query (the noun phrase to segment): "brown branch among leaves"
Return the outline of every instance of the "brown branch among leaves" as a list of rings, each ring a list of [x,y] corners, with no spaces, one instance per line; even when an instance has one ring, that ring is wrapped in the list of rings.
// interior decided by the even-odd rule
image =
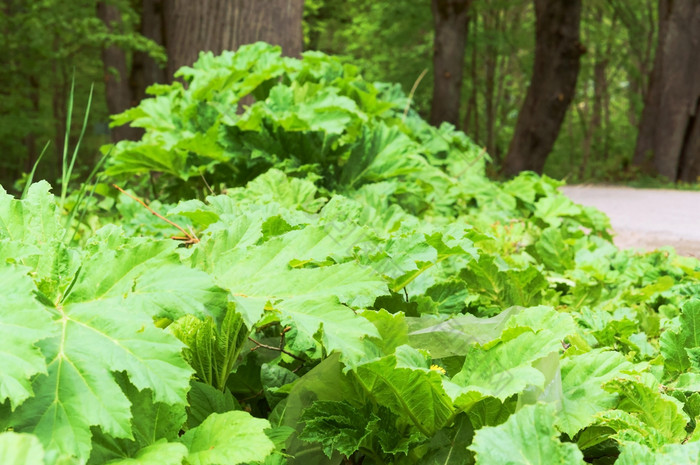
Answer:
[[[185,246],[188,246],[199,242],[199,240],[190,227],[190,232],[187,231],[179,225],[161,215],[150,207],[143,201],[135,196],[127,192],[115,184],[111,185],[122,193],[141,204],[143,206],[151,213],[171,225],[175,227],[182,232],[185,236],[171,236],[171,239],[183,241]]]
[[[259,348],[264,348],[270,350],[277,351],[285,354],[305,364],[305,359],[294,354],[286,350],[281,347],[277,347],[261,343],[250,337],[247,338],[257,346],[252,348],[251,347],[251,351],[257,350]]]

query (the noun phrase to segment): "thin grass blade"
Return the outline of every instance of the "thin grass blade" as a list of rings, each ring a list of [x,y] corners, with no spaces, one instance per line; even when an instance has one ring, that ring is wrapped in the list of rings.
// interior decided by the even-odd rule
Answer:
[[[29,188],[33,182],[34,175],[38,166],[50,144],[50,141],[47,141],[39,156],[35,162],[31,171],[26,181],[21,197],[22,199],[26,198],[27,193]]]

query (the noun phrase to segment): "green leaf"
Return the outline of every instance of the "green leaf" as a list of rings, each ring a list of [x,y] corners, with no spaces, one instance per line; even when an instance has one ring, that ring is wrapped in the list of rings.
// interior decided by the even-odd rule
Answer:
[[[188,275],[189,269],[179,264],[179,259],[158,242],[124,241],[112,228],[106,231],[102,241],[93,242],[71,292],[53,308],[46,308],[53,320],[51,337],[41,340],[38,344],[47,361],[47,376],[36,376],[31,382],[36,396],[26,400],[8,420],[15,430],[33,432],[39,437],[47,450],[73,454],[82,459],[88,458],[91,447],[91,427],[99,426],[104,433],[115,438],[132,438],[130,402],[114,379],[113,372],[126,372],[130,382],[139,390],[151,389],[155,402],[185,405],[191,370],[182,358],[181,345],[177,339],[154,326],[153,317],[160,314],[177,315],[187,308],[188,301],[181,302],[170,295],[174,286],[165,285],[168,276],[159,277],[164,287],[150,287],[144,283],[152,283],[153,267],[160,265],[177,276]],[[179,282],[178,292],[206,293],[214,285],[205,278],[192,284]],[[117,250],[107,249],[108,245],[118,245]]]
[[[124,373],[115,373],[115,377],[131,404],[132,424],[133,439],[113,438],[99,430],[93,431],[93,448],[90,458],[90,463],[103,463],[110,460],[125,457],[137,458],[142,456],[144,449],[163,441],[175,441],[186,419],[185,408],[182,404],[171,405],[153,401],[153,391],[146,389],[139,391],[129,382]]]
[[[455,228],[444,228],[440,231],[430,234],[409,234],[402,236],[396,241],[389,239],[385,247],[389,262],[388,264],[395,269],[394,273],[388,274],[394,279],[390,286],[391,290],[396,292],[405,287],[430,268],[443,261],[451,258],[458,257],[464,261],[470,261],[478,257],[478,253],[471,240],[465,237],[466,228],[455,224]],[[404,272],[396,277],[396,271]]]
[[[597,414],[599,427],[605,428],[603,434],[613,437],[619,441],[631,441],[647,445],[654,449],[658,449],[663,445],[668,443],[668,439],[658,430],[633,414],[620,410],[608,410]]]
[[[119,176],[149,173],[151,171],[165,172],[186,181],[191,175],[186,169],[187,152],[180,150],[174,150],[164,147],[158,142],[152,143],[121,141],[115,147],[111,161],[105,170],[105,176]]]
[[[249,332],[243,323],[242,315],[236,311],[232,304],[227,311],[220,325],[217,325],[211,317],[201,320],[192,315],[187,315],[174,322],[170,327],[170,331],[188,347],[184,351],[185,358],[195,370],[200,380],[215,387],[223,392],[228,378],[248,337]]]
[[[479,429],[486,426],[496,426],[505,422],[515,411],[518,403],[514,398],[510,398],[504,401],[491,397],[487,397],[472,407],[468,413],[468,417],[474,429]]]
[[[693,353],[692,349],[700,348],[700,300],[696,299],[691,299],[683,305],[680,317],[680,327],[679,331],[665,331],[660,338],[660,350],[665,359],[665,369],[669,372],[674,373],[686,371],[691,365],[689,354]],[[700,369],[700,363],[693,364],[698,369]],[[694,356],[694,360],[699,357]]]
[[[10,432],[0,433],[0,462],[4,465],[36,465],[44,463],[44,451],[37,437],[33,435],[29,434]]]
[[[492,256],[482,255],[477,262],[472,262],[469,267],[460,273],[460,277],[468,284],[471,291],[480,295],[480,300],[490,313],[491,312],[516,305],[525,307],[539,304],[541,300],[541,293],[548,285],[544,277],[536,268],[531,266],[523,269],[512,268],[500,259]]]
[[[309,227],[272,238],[260,246],[243,249],[231,249],[205,261],[220,285],[228,289],[234,294],[237,304],[259,309],[253,313],[247,312],[246,323],[252,326],[263,313],[263,305],[269,301],[283,324],[293,324],[306,338],[313,338],[318,332],[328,352],[339,350],[348,361],[359,359],[363,353],[363,339],[368,336],[378,336],[376,329],[369,321],[355,314],[351,308],[371,305],[376,297],[387,292],[385,282],[370,269],[352,262],[309,268],[292,268],[289,264],[325,260],[329,257],[341,254],[346,246],[351,250],[354,236],[333,236],[324,227]],[[196,260],[206,259],[200,256]]]
[[[358,187],[363,181],[375,182],[416,171],[424,167],[426,163],[416,154],[417,148],[416,144],[396,128],[388,128],[384,123],[372,128],[364,125],[362,133],[352,148],[349,159],[345,164],[340,175],[340,185],[350,187]]]
[[[596,413],[615,407],[618,397],[617,395],[603,389],[604,384],[616,377],[620,377],[624,371],[633,369],[633,365],[617,352],[595,350],[581,355],[565,358],[561,361],[562,405],[558,418],[558,425],[562,431],[572,437],[583,428],[592,424]]]
[[[620,454],[618,458],[615,462],[616,465],[692,465],[697,464],[700,459],[700,442],[690,442],[686,444],[669,444],[664,446],[657,450],[653,450],[644,445],[631,442],[627,442],[622,445]]]
[[[486,396],[492,396],[502,400],[514,394],[522,392],[529,386],[543,388],[546,380],[544,374],[534,366],[535,362],[541,358],[558,349],[559,340],[553,340],[546,335],[542,335],[531,332],[527,332],[510,341],[499,344],[488,350],[476,348],[466,355],[466,359],[462,369],[450,382],[446,383],[446,389],[457,405],[466,410],[476,401]],[[480,394],[474,398],[474,393]]]
[[[437,283],[426,290],[424,299],[421,303],[428,307],[419,313],[432,313],[455,314],[463,313],[466,307],[466,301],[470,294],[468,286],[463,280],[453,278],[447,281]]]
[[[181,465],[183,460],[187,455],[187,447],[181,444],[177,443],[163,441],[159,441],[138,451],[133,457],[107,462],[112,465]]]
[[[0,403],[8,399],[13,410],[33,394],[30,380],[34,375],[47,373],[46,361],[36,343],[53,335],[55,331],[49,313],[33,297],[36,288],[23,267],[4,263],[0,268],[0,281],[10,292],[0,292],[0,359],[2,359],[2,370],[0,370]]]
[[[54,199],[50,192],[51,186],[45,181],[40,181],[30,186],[26,198],[19,200],[14,200],[0,185],[0,239],[6,239],[28,243],[41,244],[56,239],[61,239],[63,235],[63,229],[58,219],[57,207]]]
[[[306,424],[299,438],[308,442],[318,442],[322,444],[324,452],[330,459],[334,450],[348,456],[360,449],[373,432],[371,425],[380,419],[368,409],[369,404],[359,409],[347,402],[329,401],[317,401],[304,411],[300,419]]]
[[[339,360],[339,354],[332,354],[295,382],[287,398],[278,404],[270,417],[270,421],[276,425],[281,425],[294,428],[300,434],[303,428],[300,418],[304,410],[312,405],[315,400],[340,401],[346,401],[356,405],[364,405],[371,402],[366,392],[362,390],[361,385],[354,380],[353,372],[347,372],[343,364]],[[297,435],[292,435],[287,444],[287,453],[293,456],[303,458],[303,463],[324,464],[328,463],[328,458],[317,443],[309,443],[298,439]]]
[[[285,71],[288,65],[287,59],[281,56],[281,47],[259,42],[241,46],[236,52],[230,51],[224,51],[220,56],[216,56],[211,52],[204,52],[199,55],[199,59],[190,67],[182,67],[176,72],[176,76],[184,78],[190,85],[196,99],[214,99],[224,88],[231,87],[232,93],[237,99],[251,93],[266,82],[279,76]]]
[[[542,198],[535,203],[535,210],[534,215],[542,220],[549,225],[556,228],[560,226],[564,219],[568,217],[577,217],[582,214],[582,210],[580,206],[576,204],[563,194],[551,195]]]
[[[278,85],[272,88],[267,99],[263,102],[256,102],[240,119],[236,126],[248,131],[260,128],[260,121],[269,120],[276,126],[290,132],[295,131],[323,132],[330,134],[341,134],[350,124],[367,119],[353,100],[338,94],[338,88],[310,83],[300,84],[294,83],[290,86]]]
[[[264,363],[261,367],[260,376],[264,391],[265,397],[271,409],[274,409],[277,404],[286,397],[293,383],[299,379],[298,375],[290,370],[282,366],[268,363]]]
[[[376,327],[379,334],[379,338],[372,338],[373,344],[378,348],[379,352],[377,356],[389,355],[395,352],[396,348],[400,346],[408,343],[408,327],[406,323],[405,315],[401,313],[392,314],[384,310],[375,311],[367,310],[361,313],[362,316],[370,321]],[[369,358],[374,354],[367,348],[367,354]]]
[[[648,428],[656,431],[668,442],[680,442],[686,435],[685,429],[689,419],[683,410],[681,403],[673,397],[660,393],[658,387],[654,386],[655,381],[651,376],[639,381],[628,379],[614,379],[605,384],[605,389],[610,392],[618,394],[620,399],[617,405],[618,409],[629,413]],[[607,425],[619,430],[621,428],[607,423]]]
[[[369,425],[373,434],[377,439],[383,453],[395,455],[402,454],[408,455],[411,451],[420,444],[425,442],[425,438],[419,431],[406,429],[404,421],[385,407],[381,406],[378,409],[379,420]]]
[[[700,373],[682,373],[678,378],[676,382],[672,384],[673,388],[678,390],[685,391],[700,391]]]
[[[213,413],[199,426],[189,431],[180,440],[187,446],[189,451],[186,460],[191,465],[235,465],[248,462],[264,460],[274,449],[274,445],[263,431],[271,426],[267,420],[255,418],[246,412],[238,411],[233,411],[221,414]]]
[[[554,408],[549,404],[537,404],[524,407],[501,425],[493,427],[485,427],[476,431],[473,442],[468,448],[476,452],[476,463],[480,465],[526,464],[556,464],[567,465],[584,464],[583,456],[574,443],[563,443],[558,439],[559,433],[552,427],[555,417]]]
[[[581,325],[591,330],[591,334],[595,337],[600,345],[605,346],[611,346],[615,344],[617,340],[629,337],[639,329],[639,325],[636,312],[628,307],[620,307],[611,313],[603,309],[595,309],[583,308],[579,317],[579,321]]]
[[[441,375],[436,371],[429,368],[430,364],[423,354],[408,346],[401,346],[396,349],[396,355],[384,357],[378,360],[363,364],[356,368],[357,379],[379,404],[388,408],[397,415],[404,418],[415,426],[420,432],[429,437],[445,425],[447,420],[453,412],[452,402],[443,389]]]
[[[316,186],[310,181],[286,176],[282,171],[275,169],[271,169],[256,178],[247,185],[246,192],[246,196],[256,197],[259,201],[269,202],[274,201],[287,208],[300,209],[309,213],[315,213],[322,207],[326,200],[323,198],[316,198],[317,192]]]
[[[472,351],[472,344],[486,344],[498,339],[502,333],[511,317],[523,309],[516,307],[511,307],[490,318],[479,318],[469,314],[455,316],[448,319],[437,319],[432,317],[412,318],[407,319],[409,330],[409,342],[411,346],[427,350],[433,358],[438,359],[451,356],[463,356]]]
[[[19,264],[29,267],[40,292],[52,300],[61,298],[77,270],[79,264],[74,250],[70,250],[62,243],[65,234],[54,196],[50,192],[50,186],[45,180],[30,186],[26,198],[16,201],[0,187],[0,261]]]
[[[573,250],[565,242],[560,229],[556,228],[546,228],[542,233],[539,239],[535,244],[535,248],[539,257],[541,262],[548,268],[556,272],[562,273],[566,270],[575,269],[575,259]]]
[[[127,240],[121,230],[111,225],[100,230],[86,245],[91,252],[83,261],[82,268],[66,302],[82,302],[96,300],[117,303],[156,317],[166,317],[174,320],[185,314],[193,314],[199,317],[223,315],[227,305],[227,293],[213,283],[212,278],[205,273],[182,265],[172,241],[156,241],[137,238]],[[105,263],[113,264],[105,268]]]
[[[460,408],[467,410],[476,402],[487,396],[491,396],[503,400],[514,394],[520,393],[529,387],[544,389],[546,379],[545,375],[537,366],[538,361],[552,353],[558,353],[561,348],[561,342],[567,335],[575,333],[575,327],[570,315],[559,313],[548,307],[534,307],[515,314],[508,320],[500,338],[483,346],[470,346],[471,350],[467,353],[462,370],[449,381],[445,381],[445,387],[451,397]]]
[[[190,390],[188,393],[187,424],[190,429],[200,425],[211,413],[223,413],[234,410],[240,409],[238,403],[229,390],[223,392],[208,384],[196,381],[192,381]]]
[[[472,443],[474,433],[474,429],[469,419],[466,415],[462,414],[457,417],[454,424],[448,428],[444,428],[437,433],[428,444],[429,450],[428,454],[421,459],[421,464],[430,465],[472,465],[474,462],[474,453],[466,448]]]

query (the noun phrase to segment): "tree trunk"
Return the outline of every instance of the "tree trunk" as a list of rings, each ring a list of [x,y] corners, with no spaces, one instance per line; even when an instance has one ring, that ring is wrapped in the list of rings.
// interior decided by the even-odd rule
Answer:
[[[603,123],[604,106],[607,100],[607,73],[608,59],[609,53],[602,57],[596,57],[596,61],[594,67],[594,91],[593,110],[591,123],[591,127],[593,139],[593,144],[598,154],[601,155],[601,159],[605,159],[604,145],[604,137],[602,133],[604,132]]]
[[[297,57],[301,55],[303,44],[302,21],[304,0],[266,0],[263,6],[259,0],[169,0],[163,2],[164,10],[165,42],[168,55],[167,75],[171,78],[175,71],[185,65],[190,66],[198,57],[199,51],[211,51],[217,55],[225,50],[236,50],[240,45],[262,41],[282,46],[284,55]]]
[[[594,50],[593,63],[593,96],[592,105],[589,123],[585,126],[584,135],[582,160],[579,170],[579,178],[585,180],[588,167],[592,159],[596,158],[595,155],[602,155],[599,159],[606,159],[605,155],[601,153],[604,149],[601,136],[603,132],[602,128],[603,120],[603,106],[606,98],[607,90],[607,72],[608,58],[610,55],[610,41],[609,39],[606,48],[601,44],[597,44]],[[601,24],[604,20],[604,13],[602,7],[596,7],[594,13],[593,20],[597,24]],[[597,37],[598,41],[602,41],[603,37]],[[615,21],[613,12],[613,26]]]
[[[146,97],[145,89],[152,84],[166,82],[165,68],[159,65],[151,56],[144,52],[134,52],[130,82],[130,86],[135,100],[139,101]],[[143,0],[141,10],[141,34],[145,37],[162,46],[164,45],[163,8],[163,0]]]
[[[581,11],[581,0],[552,1],[546,0],[535,0],[536,26],[536,41],[533,73],[524,104],[520,111],[514,134],[504,164],[503,172],[509,177],[527,169],[541,173],[548,155],[552,148],[557,137],[568,107],[573,98],[580,65],[580,56],[586,51],[579,40],[579,34]]]
[[[131,107],[137,103],[129,83],[125,51],[115,45],[104,46],[102,52],[106,97],[108,110],[111,115],[120,113]],[[106,25],[111,32],[121,21],[121,14],[118,8],[114,5],[103,2],[97,2],[97,15]],[[121,126],[110,129],[111,140],[115,142],[122,140],[138,140],[143,132],[138,128],[133,128],[129,126]]]
[[[654,13],[655,5],[659,0],[644,0],[633,3],[626,1],[609,1],[608,5],[613,8],[613,20],[618,18],[627,31],[629,46],[627,50],[630,59],[626,60],[627,65],[629,105],[628,119],[632,126],[638,126],[640,110],[647,97],[648,87],[652,66],[653,53],[656,31],[658,25]]]
[[[449,122],[459,128],[459,113],[461,101],[461,91],[466,41],[469,16],[469,10],[472,0],[431,0],[435,31],[433,62],[434,68],[434,82],[430,123],[436,126],[443,122]]]
[[[492,41],[487,41],[485,47],[484,67],[485,75],[485,93],[486,139],[485,143],[487,152],[493,156],[495,155],[495,117],[498,100],[495,100],[496,78],[496,71],[499,60],[499,50],[494,45]],[[488,10],[484,12],[484,29],[491,32],[498,31],[500,24],[500,11],[494,11],[492,5],[488,5]]]
[[[652,173],[659,174],[673,181],[684,181],[695,182],[700,174],[700,66],[700,2],[660,0],[659,9],[659,37],[649,89],[640,125],[633,163]]]
[[[471,71],[471,83],[470,87],[471,91],[468,100],[462,127],[463,131],[477,144],[479,144],[479,118],[478,95],[478,84],[477,51],[476,47],[472,47],[471,60],[470,58],[469,68]],[[469,17],[468,22],[475,21],[471,29],[473,32],[473,38],[475,38],[478,27],[478,18],[474,17]]]

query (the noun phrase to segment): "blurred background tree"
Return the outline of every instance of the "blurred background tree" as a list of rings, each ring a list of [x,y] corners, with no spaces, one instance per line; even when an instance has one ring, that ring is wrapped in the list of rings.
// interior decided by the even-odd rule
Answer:
[[[233,49],[243,43],[262,40],[282,45],[285,53],[294,56],[305,50],[321,50],[358,65],[368,79],[400,83],[407,93],[414,88],[412,106],[435,125],[446,121],[463,130],[491,155],[493,175],[502,171],[507,152],[519,149],[521,160],[532,160],[533,146],[515,138],[517,123],[526,102],[533,75],[537,76],[536,42],[537,28],[535,1],[497,0],[396,0],[390,1],[348,0],[185,1],[143,0],[5,0],[0,10],[0,46],[4,57],[0,75],[0,181],[7,189],[30,170],[46,140],[53,141],[36,177],[56,180],[66,131],[74,144],[83,116],[91,83],[95,85],[89,128],[79,157],[85,170],[95,162],[99,146],[110,141],[109,114],[117,113],[143,99],[149,84],[169,81],[177,67],[193,62],[198,51]],[[566,93],[546,91],[534,100],[539,104],[563,94],[564,119],[552,137],[555,143],[536,162],[510,168],[508,174],[527,167],[570,181],[620,181],[644,175],[661,175],[671,180],[697,181],[700,158],[700,118],[696,118],[700,78],[698,40],[700,9],[694,1],[685,6],[667,0],[591,0],[581,3],[579,33],[579,69],[570,105]],[[67,98],[75,71],[74,123],[66,123]],[[111,130],[111,140],[139,138],[139,131],[127,128]],[[543,26],[558,34],[555,16],[545,16]],[[571,68],[564,64],[555,74]],[[673,119],[674,125],[659,123]]]
[[[70,145],[75,144],[86,109],[90,86],[94,84],[95,88],[89,128],[80,155],[81,159],[75,174],[79,176],[92,167],[98,155],[97,148],[108,140],[108,112],[106,96],[107,85],[115,76],[115,68],[103,65],[102,50],[114,47],[131,55],[136,51],[146,54],[161,62],[165,61],[164,50],[136,32],[140,21],[139,10],[128,0],[115,1],[109,4],[121,12],[121,22],[110,29],[97,17],[97,3],[93,0],[40,0],[28,2],[23,0],[5,0],[0,11],[0,45],[3,55],[0,80],[0,182],[8,188],[30,170],[46,142],[51,141],[43,162],[39,165],[36,177],[56,180],[60,169],[64,135],[70,133]],[[72,122],[67,122],[68,99],[73,75],[76,87]]]

